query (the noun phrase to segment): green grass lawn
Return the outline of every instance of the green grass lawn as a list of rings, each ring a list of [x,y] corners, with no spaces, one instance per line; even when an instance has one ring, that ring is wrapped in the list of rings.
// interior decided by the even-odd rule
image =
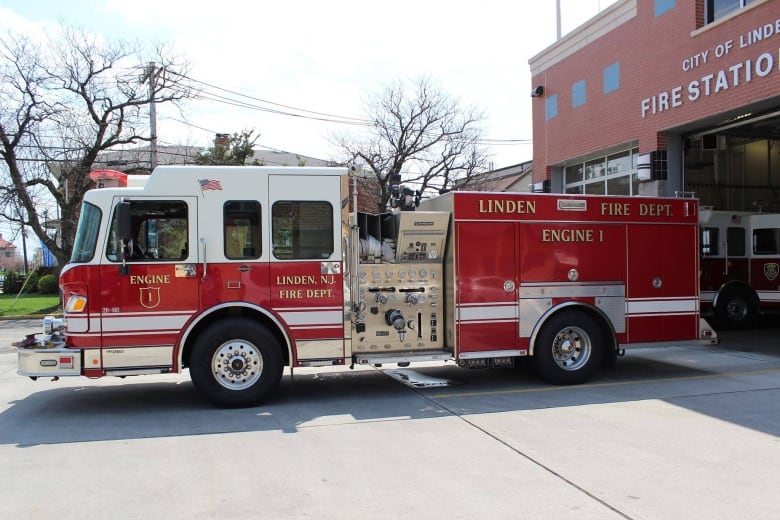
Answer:
[[[17,295],[12,295],[0,294],[0,316],[21,316],[30,315],[57,314],[62,312],[61,308],[59,295],[24,294],[17,299]]]

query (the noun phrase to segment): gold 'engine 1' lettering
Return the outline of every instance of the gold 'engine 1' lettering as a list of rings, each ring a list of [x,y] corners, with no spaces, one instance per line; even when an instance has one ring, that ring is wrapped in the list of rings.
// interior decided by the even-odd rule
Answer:
[[[603,242],[603,231],[599,229],[597,233],[592,229],[542,229],[542,242],[562,242],[566,243],[579,242],[585,243],[592,242]]]
[[[164,284],[171,284],[170,275],[167,274],[163,275],[153,275],[149,274],[145,275],[130,275],[130,285]]]

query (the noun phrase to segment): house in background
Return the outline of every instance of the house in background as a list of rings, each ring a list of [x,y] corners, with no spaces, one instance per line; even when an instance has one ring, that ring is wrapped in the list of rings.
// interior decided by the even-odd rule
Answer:
[[[0,270],[4,271],[9,270],[14,270],[18,267],[17,248],[13,243],[3,239],[1,232],[0,234]]]
[[[150,174],[151,162],[151,154],[149,145],[131,149],[102,152],[93,166],[94,169],[107,169],[120,171],[129,174]],[[247,158],[246,165],[287,166],[332,166],[332,162],[320,159],[278,150],[255,150],[252,156]],[[180,145],[168,145],[164,146],[157,146],[157,165],[195,165],[196,157],[207,149],[203,147]],[[214,144],[220,144],[218,141],[221,134],[218,134]]]
[[[475,188],[483,191],[506,192],[520,192],[543,191],[540,187],[533,186],[533,161],[527,161],[525,162],[501,168],[488,172],[482,181],[482,185]]]

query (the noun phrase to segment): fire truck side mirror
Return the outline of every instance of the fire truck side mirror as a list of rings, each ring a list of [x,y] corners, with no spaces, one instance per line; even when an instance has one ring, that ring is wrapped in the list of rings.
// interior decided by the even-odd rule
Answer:
[[[126,242],[131,239],[131,224],[130,203],[123,201],[118,204],[116,210],[117,230],[120,240]]]
[[[118,238],[120,242],[119,249],[122,262],[120,266],[120,276],[127,276],[129,273],[129,266],[125,263],[128,252],[127,246],[131,239],[131,221],[130,202],[122,201],[117,205],[115,215]]]

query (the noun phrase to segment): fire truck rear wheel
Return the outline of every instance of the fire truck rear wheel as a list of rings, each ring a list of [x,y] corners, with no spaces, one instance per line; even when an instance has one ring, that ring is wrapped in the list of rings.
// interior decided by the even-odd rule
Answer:
[[[204,332],[195,342],[192,353],[190,367],[190,374],[194,385],[201,394],[214,404],[225,407],[238,407],[251,406],[259,403],[273,392],[280,382],[283,369],[283,362],[281,350],[277,340],[272,333],[262,326],[246,319],[232,319],[217,322]]]
[[[595,375],[601,365],[605,342],[602,331],[594,319],[584,312],[576,310],[564,310],[550,318],[543,326],[536,339],[532,363],[538,376],[549,383],[561,385],[577,384],[585,382]]]

